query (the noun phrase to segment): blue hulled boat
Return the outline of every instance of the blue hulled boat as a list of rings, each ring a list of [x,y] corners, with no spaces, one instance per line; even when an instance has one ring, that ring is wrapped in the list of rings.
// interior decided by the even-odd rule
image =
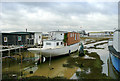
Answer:
[[[113,40],[110,40],[108,46],[110,53],[110,57],[112,64],[116,71],[120,74],[120,30],[116,30],[114,31]]]

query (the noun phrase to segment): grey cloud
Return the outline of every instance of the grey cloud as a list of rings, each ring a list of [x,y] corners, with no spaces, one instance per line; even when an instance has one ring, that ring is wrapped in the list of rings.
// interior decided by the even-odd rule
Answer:
[[[94,12],[99,12],[105,14],[116,14],[117,12],[117,7],[119,6],[115,6],[118,4],[115,2],[98,2],[94,3],[80,2],[72,2],[66,3],[68,2],[64,3],[66,2],[63,3],[53,2],[46,3],[48,2],[43,2],[39,3],[20,3],[20,4],[25,6],[29,6],[29,8],[31,8],[31,9],[35,7],[35,8],[39,8],[44,9],[49,11],[49,10],[58,13],[56,12],[61,13],[62,13],[66,14],[64,13],[69,14],[86,14]],[[97,5],[104,7],[102,8],[98,7]],[[32,10],[28,10],[30,11]]]
[[[69,3],[47,2],[40,2],[34,3],[28,2],[24,2],[22,3],[3,3],[2,6],[2,28],[0,28],[0,29],[5,30],[4,26],[5,28],[6,26],[7,30],[14,30],[18,31],[21,30],[25,30],[25,27],[32,31],[43,31],[56,30],[60,29],[61,30],[79,30],[77,29],[81,26],[84,26],[84,29],[89,30],[102,30],[106,28],[107,29],[113,29],[113,26],[117,27],[117,3],[113,2],[109,2],[93,3],[82,2],[76,3],[77,2]],[[44,13],[50,13],[50,15],[49,14],[48,18],[42,19],[42,16],[39,16],[39,15]],[[33,16],[33,14],[37,15],[37,19],[36,17],[31,17],[27,15],[30,14]],[[96,16],[91,16],[90,18],[87,16],[91,14],[96,14]],[[40,13],[37,12],[40,10],[44,11]],[[53,16],[49,18],[51,15],[53,15]],[[100,14],[100,16],[98,15],[97,14]],[[7,26],[5,25],[8,24]],[[13,28],[16,27],[18,28]],[[73,16],[73,20],[72,18]],[[106,17],[106,21],[105,19]],[[109,21],[109,25],[108,23]],[[104,18],[101,18],[102,17]],[[12,26],[13,25],[15,26]]]

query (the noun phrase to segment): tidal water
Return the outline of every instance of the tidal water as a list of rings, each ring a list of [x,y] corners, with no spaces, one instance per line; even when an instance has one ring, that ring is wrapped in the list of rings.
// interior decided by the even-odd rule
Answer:
[[[108,66],[107,61],[109,57],[109,53],[108,49],[107,44],[103,44],[105,45],[100,45],[96,47],[105,48],[103,49],[86,49],[90,52],[97,52],[97,53],[100,57],[104,64],[102,65],[103,69],[102,68],[102,73],[105,73],[108,77]]]

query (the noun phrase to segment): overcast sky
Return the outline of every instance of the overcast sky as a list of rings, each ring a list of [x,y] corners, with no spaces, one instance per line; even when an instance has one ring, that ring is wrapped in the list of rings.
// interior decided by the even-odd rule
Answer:
[[[74,31],[83,30],[83,29],[87,31],[95,31],[112,30],[118,27],[118,3],[116,2],[18,2],[4,2],[6,3],[2,3],[2,12],[1,16],[2,18],[2,22],[0,22],[0,30],[3,31],[25,31],[26,27],[28,30],[29,31],[35,31],[46,32],[56,30],[61,30]]]

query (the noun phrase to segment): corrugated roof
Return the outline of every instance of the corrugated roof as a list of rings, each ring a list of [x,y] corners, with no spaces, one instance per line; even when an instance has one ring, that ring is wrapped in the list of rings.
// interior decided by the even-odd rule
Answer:
[[[12,34],[17,35],[25,35],[29,33],[1,33],[4,34],[9,34],[14,35]]]
[[[21,34],[25,34],[36,33],[34,32],[10,32],[13,33]]]

